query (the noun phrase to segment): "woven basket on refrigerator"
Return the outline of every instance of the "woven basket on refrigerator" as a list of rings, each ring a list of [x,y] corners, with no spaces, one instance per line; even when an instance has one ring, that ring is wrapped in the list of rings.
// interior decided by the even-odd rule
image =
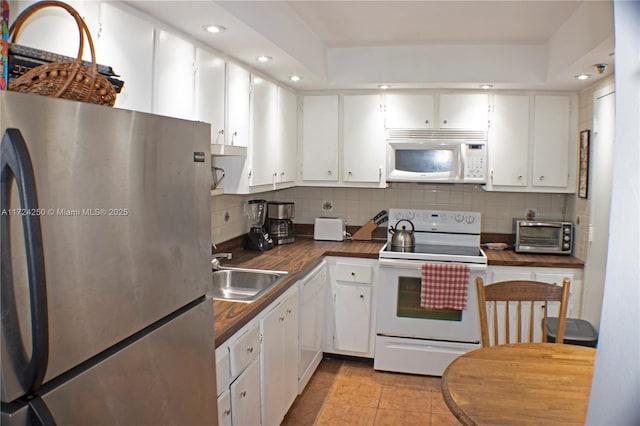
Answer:
[[[36,12],[49,7],[61,7],[74,17],[79,31],[79,47],[77,57],[74,61],[64,62],[53,62],[37,66],[10,82],[9,90],[62,98],[102,105],[113,106],[116,99],[116,93],[111,83],[102,75],[98,73],[94,47],[92,37],[86,24],[76,10],[68,4],[58,1],[44,1],[34,4],[23,11],[12,25],[9,31],[12,43],[15,43],[24,22]],[[84,47],[85,37],[91,52],[91,66],[81,64]]]

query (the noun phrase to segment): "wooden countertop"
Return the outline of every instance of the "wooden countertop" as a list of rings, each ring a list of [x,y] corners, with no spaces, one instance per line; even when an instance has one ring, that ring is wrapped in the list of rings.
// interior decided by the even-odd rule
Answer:
[[[377,259],[379,251],[385,243],[381,240],[369,241],[350,241],[338,242],[316,241],[308,237],[296,237],[295,243],[276,246],[272,249],[264,252],[245,250],[238,248],[231,250],[226,250],[222,247],[215,251],[220,252],[231,251],[233,255],[233,260],[222,260],[223,266],[239,266],[249,268],[277,270],[290,272],[286,278],[256,302],[250,304],[214,300],[214,322],[215,346],[217,347],[223,343],[271,303],[320,262],[323,256],[355,257]]]
[[[493,250],[482,248],[488,259],[488,266],[517,266],[540,267],[574,268],[581,269],[584,267],[584,262],[575,257],[567,255],[533,254],[516,253],[513,249],[499,250]]]
[[[596,349],[568,344],[534,343],[521,343],[481,348],[464,354],[455,360],[446,368],[441,381],[442,394],[447,405],[462,425],[556,424],[561,425],[584,424],[591,386]]]
[[[295,243],[276,246],[270,250],[264,252],[245,250],[239,247],[242,239],[237,239],[220,246],[215,252],[233,252],[233,260],[222,260],[223,265],[249,268],[288,271],[288,275],[281,283],[272,289],[259,300],[250,304],[214,300],[214,322],[215,342],[216,348],[229,338],[320,262],[323,256],[355,257],[377,259],[379,250],[384,246],[385,240],[332,242],[326,241],[316,241],[307,236],[296,236]],[[576,268],[583,268],[583,262],[571,256],[527,254],[516,253],[512,250],[497,251],[484,249],[487,256],[489,265]]]

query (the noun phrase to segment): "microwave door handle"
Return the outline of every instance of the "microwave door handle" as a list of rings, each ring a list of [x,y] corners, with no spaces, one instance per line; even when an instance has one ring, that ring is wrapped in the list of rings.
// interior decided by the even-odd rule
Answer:
[[[22,389],[31,392],[37,391],[41,385],[47,368],[49,352],[48,319],[45,271],[40,215],[35,214],[31,215],[25,214],[14,216],[22,219],[25,249],[31,322],[31,357],[27,357],[21,335],[14,288],[13,272],[11,268],[10,214],[3,214],[0,218],[0,256],[2,264],[2,270],[0,275],[3,336],[8,339],[6,346],[10,362],[17,374],[18,380]],[[10,128],[5,131],[0,144],[0,210],[11,211],[11,189],[15,181],[19,197],[21,211],[38,211],[38,204],[33,167],[26,144],[19,130]]]
[[[518,226],[527,227],[535,227],[542,226],[556,228],[560,228],[563,226],[559,224],[554,224],[538,222],[523,222]]]

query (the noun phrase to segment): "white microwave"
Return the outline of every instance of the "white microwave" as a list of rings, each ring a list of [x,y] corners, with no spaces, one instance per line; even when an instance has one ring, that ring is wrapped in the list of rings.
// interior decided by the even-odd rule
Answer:
[[[487,167],[487,154],[486,139],[422,139],[413,137],[408,139],[396,138],[387,140],[387,182],[422,182],[445,183],[486,183]]]

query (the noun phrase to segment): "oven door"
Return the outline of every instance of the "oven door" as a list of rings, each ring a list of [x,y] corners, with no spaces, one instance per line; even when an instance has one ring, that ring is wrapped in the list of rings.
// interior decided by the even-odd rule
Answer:
[[[467,300],[467,309],[462,311],[458,310],[429,310],[420,307],[421,267],[423,262],[419,261],[387,260],[382,258],[380,262],[377,307],[377,335],[458,342],[475,343],[480,342],[480,332],[477,301],[477,294],[474,283],[477,276],[486,277],[486,265],[471,264]]]

